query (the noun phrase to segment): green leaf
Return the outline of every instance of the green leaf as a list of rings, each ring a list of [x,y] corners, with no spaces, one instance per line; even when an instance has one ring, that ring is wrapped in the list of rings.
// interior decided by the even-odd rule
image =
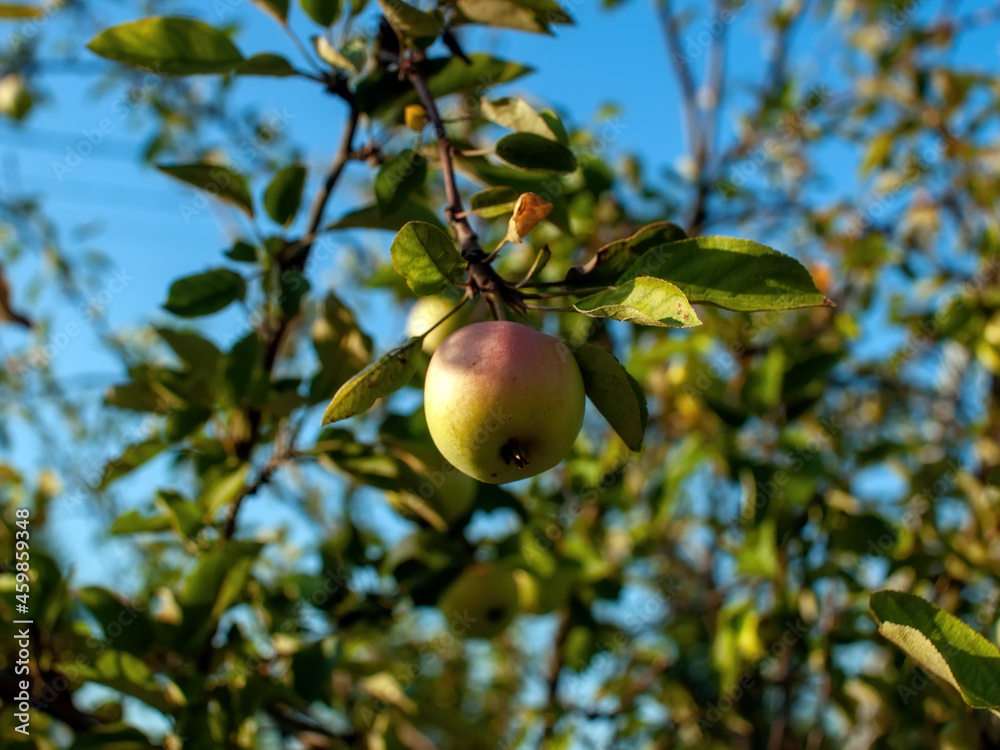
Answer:
[[[303,165],[294,164],[284,168],[278,172],[266,189],[264,197],[264,207],[270,217],[277,223],[284,226],[289,225],[295,217],[300,205],[307,174],[307,169]]]
[[[376,177],[374,188],[376,199],[380,212],[384,215],[395,213],[404,203],[410,194],[424,184],[428,171],[426,160],[419,153],[406,149],[382,165]]]
[[[167,509],[169,523],[179,534],[188,539],[194,539],[197,534],[203,526],[203,515],[198,505],[186,499],[181,495],[172,491],[160,491],[157,498]]]
[[[507,186],[494,186],[474,194],[470,199],[470,209],[478,216],[485,218],[496,218],[513,212],[517,199],[521,193],[514,188]]]
[[[570,269],[566,277],[567,282],[581,281],[589,285],[614,282],[640,257],[654,248],[688,238],[682,227],[670,222],[657,222],[644,227],[630,237],[614,241],[600,248],[594,256],[584,265]]]
[[[340,0],[300,0],[300,4],[305,12],[313,21],[322,26],[327,27],[331,26],[336,20],[340,12],[341,4]]]
[[[97,587],[83,587],[77,593],[77,597],[99,623],[106,639],[114,641],[115,649],[139,656],[143,656],[154,637],[152,625],[146,614],[147,608],[136,601],[132,605],[107,589]]]
[[[254,213],[252,201],[246,179],[241,175],[226,167],[212,164],[197,163],[180,165],[156,165],[160,171],[179,180],[211,193],[222,200],[236,206],[252,217]]]
[[[209,315],[221,310],[233,302],[244,298],[246,291],[246,285],[241,275],[226,268],[215,268],[208,271],[179,279],[172,284],[163,308],[180,317],[191,318]]]
[[[288,319],[295,317],[299,311],[302,298],[308,293],[310,286],[308,280],[302,272],[294,271],[287,271],[282,274],[280,281],[280,305],[284,316]]]
[[[152,533],[166,531],[171,529],[171,524],[169,519],[163,516],[146,517],[137,510],[132,510],[115,519],[110,529],[111,535],[124,535],[138,533]]]
[[[569,16],[556,3],[549,0],[457,0],[456,5],[461,14],[461,20],[468,22],[491,26],[538,33],[551,33],[548,23],[571,23]]]
[[[656,278],[643,276],[628,280],[609,290],[599,292],[578,300],[574,306],[579,311],[592,317],[604,317],[650,326],[686,328],[701,325],[700,321],[683,292],[671,283]]]
[[[224,546],[212,549],[202,554],[188,575],[178,600],[185,607],[210,608],[210,617],[214,620],[235,603],[246,583],[252,566],[262,547],[260,543],[245,541],[230,541]]]
[[[201,503],[205,509],[206,517],[212,518],[219,509],[232,503],[242,492],[251,468],[249,463],[241,463],[231,470],[224,470],[207,482],[201,498]]]
[[[576,159],[568,148],[554,140],[532,133],[512,133],[500,139],[495,146],[496,154],[502,159],[512,165],[527,170],[563,173],[574,171],[577,167]]]
[[[315,50],[320,59],[337,69],[348,71],[355,74],[359,72],[355,63],[346,56],[334,48],[328,40],[322,35],[316,35],[312,37],[312,42]]]
[[[310,398],[313,403],[325,399],[327,394],[336,390],[352,375],[367,366],[371,360],[372,342],[360,329],[353,314],[332,292],[324,301],[322,313],[314,318],[311,330],[313,344],[320,366],[310,386]]]
[[[252,56],[236,66],[235,72],[240,75],[283,77],[295,76],[299,74],[292,64],[283,56],[273,53],[261,53]]]
[[[555,136],[557,141],[565,145],[569,145],[569,136],[562,121],[556,113],[550,109],[540,110],[539,114],[546,123],[547,127]]]
[[[254,263],[258,260],[256,247],[252,244],[243,240],[237,240],[230,249],[225,252],[226,257],[233,261]]]
[[[9,19],[35,19],[42,18],[46,15],[44,9],[40,7],[18,4],[0,3],[0,18]]]
[[[439,229],[431,225],[416,221],[405,225],[396,236],[391,247],[392,264],[397,273],[404,277],[412,291],[419,296],[434,294],[442,290],[450,283],[461,283],[466,264],[451,238]]]
[[[283,23],[287,20],[289,5],[289,0],[252,0],[259,6],[278,20]]]
[[[870,595],[869,606],[879,628],[879,633],[903,650],[924,668],[956,687],[967,704],[978,709],[1000,709],[1000,649],[962,621],[931,603],[911,594],[893,591],[881,591]]]
[[[422,338],[413,337],[404,345],[392,350],[367,367],[342,386],[333,397],[323,416],[322,426],[365,412],[379,399],[392,393],[406,385],[415,373],[422,347]]]
[[[482,100],[480,104],[480,113],[482,117],[501,126],[514,131],[533,133],[547,139],[555,138],[556,134],[551,130],[546,120],[525,101],[518,98],[505,97],[494,100]]]
[[[379,209],[378,205],[374,204],[357,209],[347,214],[337,221],[327,227],[327,230],[360,229],[373,229],[397,232],[410,222],[417,221],[431,225],[443,231],[444,227],[431,210],[422,204],[412,200],[406,200],[393,214],[384,216]]]
[[[722,308],[739,311],[779,310],[828,305],[833,305],[817,289],[808,271],[799,261],[756,242],[726,237],[711,236],[688,239],[664,245],[638,259],[622,276],[622,281],[641,276],[652,276],[669,281],[679,287],[692,303],[711,304]]]
[[[167,443],[158,436],[126,447],[120,455],[106,464],[98,489],[102,490],[118,479],[143,465],[158,455],[167,448]]]
[[[139,658],[129,653],[111,649],[98,652],[98,656],[91,661],[86,659],[75,661],[64,672],[74,680],[85,680],[101,684],[140,700],[165,714],[170,714],[186,702],[183,695],[174,683],[170,682],[165,686],[158,682],[147,665]],[[87,747],[103,748],[134,749],[137,744],[120,744],[120,737],[116,744],[109,743],[107,737],[101,737],[101,743]]]
[[[157,333],[185,365],[187,370],[201,374],[211,381],[214,377],[222,356],[217,347],[211,342],[193,331],[183,331],[166,328],[155,328]]]
[[[473,53],[468,55],[471,65],[456,57],[430,59],[417,63],[417,70],[427,79],[430,92],[436,99],[455,93],[477,92],[481,95],[485,84],[498,85],[514,80],[533,71],[529,67],[499,59],[483,54]],[[360,110],[374,117],[395,116],[404,105],[418,102],[418,97],[409,81],[400,79],[397,72],[380,69],[361,79],[357,84],[356,100]]]
[[[408,4],[402,0],[377,0],[383,12],[390,24],[405,36],[412,39],[431,38],[435,37],[441,32],[441,23],[436,15],[422,11]]]
[[[143,733],[136,729],[123,723],[100,725],[88,730],[85,734],[80,733],[75,736],[72,746],[72,750],[155,750],[156,746],[150,743]]]
[[[644,433],[648,422],[648,410],[644,394],[613,354],[603,348],[593,344],[585,344],[574,351],[574,356],[582,374],[587,396],[631,451],[641,450]]]
[[[256,331],[252,331],[238,341],[234,343],[228,354],[225,367],[224,378],[232,404],[240,404],[248,397],[254,383],[264,375],[262,362],[264,352],[262,343]]]
[[[225,33],[199,20],[175,17],[151,17],[126,23],[104,30],[92,39],[86,47],[100,56],[165,75],[180,75],[228,72],[245,58]]]

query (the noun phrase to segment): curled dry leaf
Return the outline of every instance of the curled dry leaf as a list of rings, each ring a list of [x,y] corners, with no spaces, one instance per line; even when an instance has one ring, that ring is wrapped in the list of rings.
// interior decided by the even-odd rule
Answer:
[[[516,201],[512,217],[509,222],[506,240],[510,242],[519,243],[544,219],[548,216],[552,209],[553,205],[534,193],[528,192],[520,195]]]

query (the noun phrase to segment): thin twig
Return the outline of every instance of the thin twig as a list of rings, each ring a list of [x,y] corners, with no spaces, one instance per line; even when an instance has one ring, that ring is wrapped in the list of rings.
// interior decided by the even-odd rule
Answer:
[[[483,257],[477,236],[465,214],[457,184],[453,162],[453,147],[447,135],[445,127],[436,103],[424,78],[413,66],[408,66],[407,74],[436,132],[447,201],[446,213],[448,221],[454,225],[464,257],[468,260],[478,260]]]
[[[538,745],[539,750],[543,747],[547,740],[552,738],[556,721],[556,717],[553,707],[557,699],[559,681],[562,665],[562,658],[561,653],[570,629],[570,616],[568,609],[562,612],[557,632],[554,640],[547,684],[547,709],[544,721],[544,730]]]
[[[360,111],[348,96],[351,109],[343,132],[338,150],[330,166],[323,186],[311,205],[306,236],[314,238],[322,222],[326,208],[353,150],[353,141],[360,117]],[[235,533],[238,514],[244,500],[269,481],[283,460],[282,454],[286,449],[276,449],[255,482],[245,487],[231,504],[224,527],[224,538],[229,539]],[[285,337],[290,327],[290,318],[282,316],[275,331],[268,339],[264,359],[265,371],[270,375],[273,371]],[[248,414],[248,435],[237,447],[237,456],[244,461],[249,460],[259,434],[263,413],[259,407],[252,407]],[[296,249],[292,255],[280,261],[280,271],[303,271],[313,244],[311,240]]]
[[[678,20],[673,10],[671,0],[661,0],[661,18],[668,49],[681,90],[686,133],[690,151],[696,154],[701,151],[701,130],[699,123],[695,83],[680,41]]]

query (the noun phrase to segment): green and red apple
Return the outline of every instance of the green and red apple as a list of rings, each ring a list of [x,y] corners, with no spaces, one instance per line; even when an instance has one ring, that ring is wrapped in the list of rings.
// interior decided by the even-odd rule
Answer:
[[[425,410],[430,435],[445,459],[462,472],[485,483],[501,484],[534,476],[555,466],[567,456],[582,426],[585,406],[585,392],[581,373],[570,350],[558,339],[519,323],[498,321],[468,324],[446,338],[432,355],[425,379]]]

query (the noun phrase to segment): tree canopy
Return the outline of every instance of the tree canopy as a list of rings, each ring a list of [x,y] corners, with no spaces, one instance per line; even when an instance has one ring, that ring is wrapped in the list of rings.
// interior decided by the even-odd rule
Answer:
[[[150,194],[86,187],[86,197],[127,217],[145,199],[170,214],[164,242],[187,243],[191,222],[214,216],[223,240],[190,256],[150,252],[156,230],[135,223],[100,251],[103,228],[68,222],[51,190],[24,190],[6,161],[0,209],[0,734],[9,749],[275,748],[741,748],[1000,748],[1000,252],[996,6],[892,0],[682,3],[605,0],[599,9],[570,0],[217,0],[213,3],[56,1],[0,3],[0,110],[4,147],[29,150],[52,135],[35,124],[49,107],[72,113],[72,141],[54,150],[47,185],[72,183],[92,156],[149,166]],[[476,481],[445,462],[431,437],[421,395],[431,353],[453,327],[490,319],[521,321],[565,342],[589,399],[583,429],[563,462],[535,477],[500,486]],[[657,143],[634,152],[621,147],[622,110],[574,111],[531,90],[552,57],[507,54],[510,36],[562,40],[581,28],[610,80],[636,80],[681,123],[684,144],[667,164]],[[637,50],[601,27],[633,12],[661,31],[662,47]],[[163,291],[127,317],[114,311],[139,273]],[[88,580],[70,561],[114,556],[109,580]],[[565,91],[604,84],[566,73]],[[80,85],[55,86],[60,70]]]

